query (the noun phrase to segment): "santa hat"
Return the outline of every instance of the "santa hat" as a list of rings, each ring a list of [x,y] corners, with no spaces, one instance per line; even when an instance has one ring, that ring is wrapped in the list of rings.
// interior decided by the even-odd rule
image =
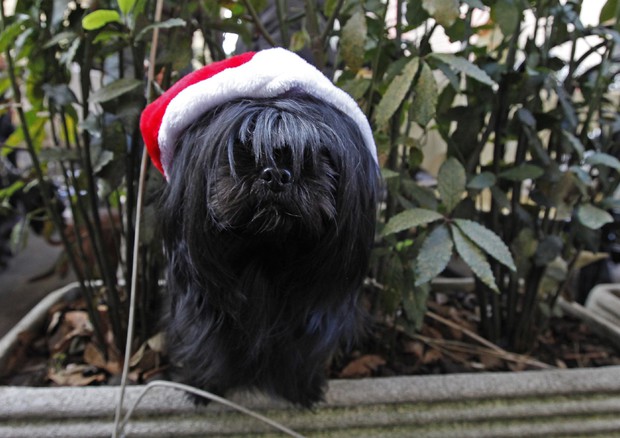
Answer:
[[[155,166],[168,178],[173,158],[175,143],[180,134],[210,109],[237,98],[261,98],[276,97],[294,88],[305,92],[332,105],[346,114],[356,123],[363,137],[366,146],[376,161],[377,155],[372,132],[367,119],[355,101],[346,93],[337,87],[318,70],[294,53],[281,48],[275,48],[257,52],[251,52],[238,55],[223,61],[213,63],[183,77],[161,96],[146,107],[141,116],[140,127],[147,149]]]

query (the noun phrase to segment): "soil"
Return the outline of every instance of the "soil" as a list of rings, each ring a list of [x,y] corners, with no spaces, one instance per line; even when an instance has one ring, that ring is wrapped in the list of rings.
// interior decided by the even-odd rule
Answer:
[[[532,350],[521,354],[511,352],[482,338],[477,330],[478,320],[474,295],[460,291],[456,293],[437,293],[430,297],[424,322],[420,331],[407,330],[395,323],[375,324],[363,345],[350,354],[338,356],[332,361],[328,373],[331,378],[351,378],[494,371],[518,371],[531,369],[596,367],[620,364],[620,352],[609,343],[597,336],[581,321],[567,316],[555,317],[550,320],[547,329],[541,331]],[[73,386],[118,384],[121,367],[120,354],[107,335],[105,353],[98,348],[82,300],[78,300],[68,303],[60,304],[50,309],[47,322],[40,333],[23,332],[20,336],[20,344],[9,360],[0,381],[4,385],[47,386]],[[136,345],[131,362],[130,383],[143,383],[166,375],[166,359],[161,335],[156,335],[141,345]],[[100,306],[99,311],[104,321],[106,316],[105,306]]]

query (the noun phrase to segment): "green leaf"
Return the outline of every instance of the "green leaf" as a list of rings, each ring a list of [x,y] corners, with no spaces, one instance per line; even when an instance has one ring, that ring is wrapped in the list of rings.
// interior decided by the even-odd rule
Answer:
[[[480,190],[491,187],[495,184],[497,180],[495,175],[491,172],[482,172],[471,179],[467,185],[467,189]]]
[[[465,74],[473,79],[490,86],[496,89],[498,86],[496,82],[483,70],[466,59],[452,54],[440,53],[431,53],[429,56],[448,65],[453,69]]]
[[[14,22],[7,26],[5,28],[0,35],[0,52],[4,53],[8,48],[12,46],[16,39],[20,34],[24,32],[24,25],[31,20],[29,16],[23,14],[19,14],[14,17]]]
[[[111,29],[106,29],[98,32],[96,36],[93,40],[93,44],[106,43],[110,41],[118,41],[118,40],[122,41],[128,39],[128,34],[122,31]]]
[[[6,188],[0,189],[0,200],[6,199],[11,197],[14,193],[21,189],[25,186],[25,182],[19,180],[14,182]]]
[[[459,16],[460,13],[459,8],[459,0],[422,0],[422,6],[438,23],[444,27],[449,27],[453,25],[455,21]]]
[[[489,229],[473,221],[465,219],[454,219],[455,223],[464,234],[488,254],[510,269],[515,271],[516,267],[512,256],[509,249],[499,236]]]
[[[60,32],[56,34],[43,45],[43,48],[47,49],[61,43],[67,44],[72,41],[79,37],[78,34],[72,31],[63,31],[65,32]]]
[[[372,82],[370,79],[364,78],[357,78],[345,81],[338,86],[357,101],[361,100],[367,93],[370,86],[371,86]]]
[[[463,4],[464,3],[468,5],[472,8],[476,8],[478,9],[485,10],[485,6],[482,2],[481,0],[463,0]]]
[[[490,189],[492,196],[492,200],[500,209],[504,210],[511,211],[512,207],[507,195],[501,188],[495,185],[490,187]]]
[[[10,238],[10,249],[12,253],[17,253],[26,247],[28,235],[28,226],[29,224],[27,218],[24,218],[14,225],[11,231]]]
[[[35,149],[38,153],[42,147],[43,141],[47,138],[47,134],[45,127],[48,118],[44,116],[43,117],[39,111],[33,109],[26,113],[26,125],[30,138],[33,143]],[[9,147],[7,148],[3,148],[2,153],[3,156],[7,155],[11,150],[11,148],[22,146],[25,141],[24,129],[24,125],[18,125],[16,129],[7,139],[4,145]]]
[[[144,84],[141,80],[130,78],[121,78],[101,88],[90,95],[89,102],[92,104],[105,102],[118,97],[124,94],[134,90],[140,87]]]
[[[534,255],[534,263],[538,266],[546,266],[554,260],[560,255],[564,245],[562,239],[558,236],[553,235],[549,235],[544,238],[538,245],[536,248],[536,251]]]
[[[125,15],[129,14],[132,10],[136,2],[136,0],[118,0],[118,4],[119,8],[124,15]]]
[[[415,268],[416,286],[429,282],[443,271],[446,267],[451,257],[453,246],[449,231],[446,225],[442,224],[431,232],[424,241],[416,259]]]
[[[577,153],[577,154],[580,159],[583,158],[584,152],[585,152],[585,148],[581,141],[572,133],[562,129],[562,137],[564,141],[563,143],[570,147],[566,149],[572,150]]]
[[[382,168],[380,169],[381,173],[381,178],[384,180],[397,177],[401,175],[397,172],[390,169],[384,168]]]
[[[406,194],[412,198],[421,207],[427,209],[436,211],[438,206],[435,192],[430,188],[419,185],[415,182],[411,180],[404,179],[401,184]]]
[[[620,210],[620,198],[617,199],[612,196],[610,196],[605,198],[600,202],[600,206],[606,209],[613,210],[617,209]]]
[[[443,204],[446,208],[448,213],[450,213],[462,199],[466,186],[466,177],[465,170],[461,163],[456,159],[452,157],[445,161],[439,169],[437,186]]]
[[[305,47],[309,45],[310,41],[310,37],[306,29],[302,28],[302,29],[292,34],[289,47],[289,50],[296,52],[301,51]]]
[[[589,186],[593,184],[593,182],[592,178],[588,172],[580,167],[575,165],[574,165],[568,168],[568,170],[578,177],[579,180],[585,184]]]
[[[580,223],[589,228],[595,230],[599,229],[605,224],[613,222],[613,216],[608,212],[589,203],[579,205],[577,212],[577,217]]]
[[[427,125],[435,116],[438,97],[438,91],[437,84],[431,69],[424,61],[420,66],[421,69],[420,74],[413,88],[413,99],[410,112],[411,119],[423,127]]]
[[[600,152],[596,152],[586,157],[585,161],[587,164],[604,166],[612,168],[620,172],[620,160],[617,158],[609,154]]]
[[[579,122],[578,117],[575,111],[573,98],[566,90],[560,81],[556,81],[554,89],[555,89],[559,101],[564,114],[564,121],[563,125],[568,124],[570,128],[575,129]]]
[[[538,166],[531,164],[523,163],[519,165],[507,170],[500,173],[498,177],[512,181],[522,181],[530,179],[536,179],[544,175],[544,169]]]
[[[429,284],[423,285],[406,290],[403,296],[402,304],[408,321],[414,323],[416,330],[420,330],[423,324],[425,314],[427,310],[427,303],[429,294],[431,289]]]
[[[399,107],[411,88],[413,80],[419,67],[419,58],[414,57],[406,64],[401,73],[393,79],[375,110],[375,118],[379,127],[384,127]]]
[[[110,23],[119,23],[121,22],[119,13],[116,10],[100,9],[87,14],[82,20],[82,26],[85,30],[89,31],[96,30]]]
[[[137,34],[136,39],[138,41],[140,41],[146,37],[148,33],[156,28],[161,29],[167,29],[175,27],[182,27],[186,26],[186,21],[180,18],[171,18],[164,21],[152,24],[145,27]]]
[[[517,266],[517,271],[520,276],[527,276],[528,273],[531,266],[531,259],[537,251],[538,243],[534,231],[530,228],[522,228],[517,235],[511,244],[512,251],[515,256],[515,263]]]
[[[42,149],[40,153],[38,154],[41,161],[45,162],[54,161],[58,162],[61,161],[76,161],[80,158],[77,149],[71,149],[55,147],[47,147]]]
[[[386,235],[394,233],[418,226],[427,224],[444,218],[442,215],[434,211],[420,208],[414,208],[412,209],[406,210],[392,217],[388,222],[383,230],[383,234]]]
[[[337,0],[325,0],[323,8],[323,12],[326,17],[330,17],[336,10],[337,2],[338,4]]]
[[[521,11],[514,0],[498,0],[493,6],[491,12],[491,16],[493,20],[499,27],[504,36],[509,37],[517,30],[517,26],[521,18]]]
[[[517,110],[516,114],[518,119],[525,125],[534,129],[536,129],[536,120],[534,116],[531,111],[525,108],[521,108]]]
[[[465,236],[457,226],[451,225],[450,230],[451,228],[452,235],[457,252],[463,260],[472,270],[477,277],[492,290],[499,293],[490,265],[486,259],[481,249]]]
[[[620,8],[620,5],[618,4],[618,0],[608,0],[602,8],[600,12],[599,18],[599,22],[604,23],[608,21],[615,21],[617,25],[618,22],[618,12]]]
[[[367,32],[366,18],[363,10],[359,10],[351,16],[342,28],[341,37],[341,53],[346,65],[354,72],[358,71],[363,65],[365,50],[364,51]]]

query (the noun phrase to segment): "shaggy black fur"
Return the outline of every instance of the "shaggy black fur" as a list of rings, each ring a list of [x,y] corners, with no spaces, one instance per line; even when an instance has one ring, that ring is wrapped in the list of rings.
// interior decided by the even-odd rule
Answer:
[[[277,98],[257,100],[237,100],[210,111],[188,129],[178,141],[161,212],[165,246],[169,262],[168,279],[171,301],[168,341],[171,357],[180,367],[181,381],[221,394],[233,388],[257,389],[307,408],[323,398],[326,362],[340,345],[354,341],[360,329],[359,291],[366,271],[374,233],[376,196],[379,178],[378,169],[354,122],[339,110],[295,90]]]

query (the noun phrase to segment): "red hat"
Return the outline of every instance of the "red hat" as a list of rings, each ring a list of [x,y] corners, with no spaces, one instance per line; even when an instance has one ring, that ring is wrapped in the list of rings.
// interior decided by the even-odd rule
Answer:
[[[225,60],[213,63],[183,77],[168,90],[145,108],[141,116],[140,127],[145,144],[154,165],[167,177],[173,158],[175,143],[180,134],[192,123],[210,109],[237,98],[259,98],[276,97],[293,88],[299,89],[334,106],[353,119],[360,129],[366,145],[376,161],[377,157],[373,135],[367,119],[355,101],[345,92],[337,87],[318,70],[293,52],[280,48],[276,48],[257,52],[250,52],[235,56]]]

